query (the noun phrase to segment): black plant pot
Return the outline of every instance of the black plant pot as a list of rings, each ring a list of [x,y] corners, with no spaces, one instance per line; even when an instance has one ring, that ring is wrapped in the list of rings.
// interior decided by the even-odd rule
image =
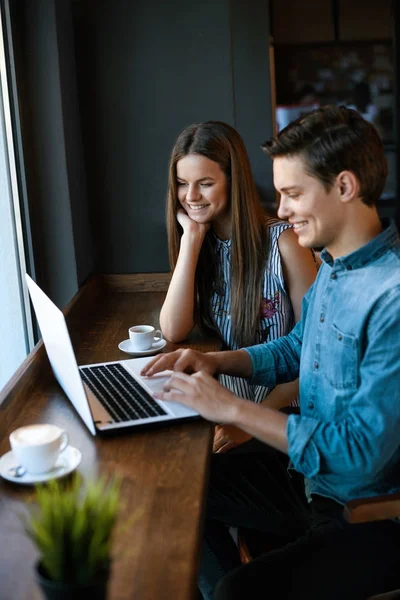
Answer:
[[[39,561],[35,567],[35,576],[37,581],[46,600],[106,600],[107,596],[107,588],[109,577],[109,571],[104,572],[97,577],[93,582],[85,584],[69,583],[54,581],[47,578]]]

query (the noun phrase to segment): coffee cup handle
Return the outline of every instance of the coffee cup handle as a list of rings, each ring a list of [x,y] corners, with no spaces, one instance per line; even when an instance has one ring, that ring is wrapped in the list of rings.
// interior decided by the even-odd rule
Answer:
[[[163,339],[163,335],[161,331],[162,330],[156,330],[154,334],[154,339],[153,337],[154,342],[158,342],[162,340]]]
[[[60,453],[64,451],[68,445],[69,443],[69,437],[67,432],[65,431],[63,431],[61,435],[61,441],[60,445],[59,450]]]

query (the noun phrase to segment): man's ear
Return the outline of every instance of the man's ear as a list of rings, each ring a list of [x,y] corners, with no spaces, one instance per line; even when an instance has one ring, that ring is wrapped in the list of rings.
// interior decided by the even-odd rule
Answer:
[[[351,171],[343,171],[339,173],[336,179],[336,183],[340,194],[340,198],[342,202],[348,202],[359,196],[360,185],[358,179],[355,174]]]

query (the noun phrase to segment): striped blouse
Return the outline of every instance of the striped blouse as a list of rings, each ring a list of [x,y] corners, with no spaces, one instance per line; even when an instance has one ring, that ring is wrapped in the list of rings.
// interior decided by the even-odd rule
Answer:
[[[265,270],[260,301],[260,324],[254,344],[261,343],[276,339],[290,332],[294,324],[294,316],[290,298],[285,286],[280,255],[278,247],[278,239],[281,233],[291,227],[288,223],[273,219],[268,219],[269,237],[268,257]],[[212,314],[217,328],[225,346],[229,349],[238,349],[231,335],[230,309],[231,305],[230,282],[231,240],[222,241],[214,235],[218,278],[218,284],[214,285],[212,299]],[[272,389],[258,385],[250,385],[247,380],[227,375],[219,375],[219,381],[236,395],[258,403],[262,402]]]

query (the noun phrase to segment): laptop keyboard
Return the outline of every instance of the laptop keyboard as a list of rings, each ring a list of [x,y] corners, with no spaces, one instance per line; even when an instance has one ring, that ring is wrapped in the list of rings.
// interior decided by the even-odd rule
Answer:
[[[122,422],[163,415],[167,414],[136,380],[119,364],[106,365],[89,367],[80,367],[82,378],[96,397],[110,414],[115,422]]]

